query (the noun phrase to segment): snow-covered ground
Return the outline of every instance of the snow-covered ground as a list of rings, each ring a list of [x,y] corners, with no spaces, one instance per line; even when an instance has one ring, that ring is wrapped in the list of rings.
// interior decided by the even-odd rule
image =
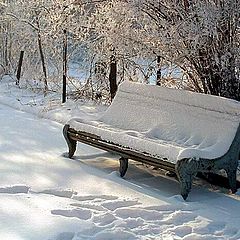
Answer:
[[[21,240],[44,240],[117,239],[190,239],[240,239],[240,192],[232,196],[226,190],[211,186],[199,180],[195,182],[193,189],[187,201],[183,201],[179,193],[179,186],[178,182],[163,175],[158,171],[132,162],[124,180],[119,177],[117,156],[80,144],[73,160],[65,158],[64,154],[67,150],[66,144],[62,136],[62,124],[73,116],[78,116],[86,119],[98,117],[105,110],[107,106],[96,106],[90,103],[68,101],[65,105],[60,104],[57,94],[50,94],[43,101],[43,95],[16,88],[12,80],[6,78],[0,82],[0,231],[0,239]]]

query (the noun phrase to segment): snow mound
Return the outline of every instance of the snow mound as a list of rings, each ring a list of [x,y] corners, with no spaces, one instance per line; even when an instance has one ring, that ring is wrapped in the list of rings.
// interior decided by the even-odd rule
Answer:
[[[170,161],[174,163],[178,160],[192,157],[213,159],[224,155],[228,150],[234,138],[239,125],[240,113],[240,103],[236,101],[224,98],[185,91],[147,85],[125,81],[120,85],[116,96],[112,104],[103,116],[97,120],[93,121],[88,121],[77,118],[71,119],[68,123],[71,127],[77,130],[91,133],[102,137],[103,140],[116,143],[124,147],[127,147],[138,151],[145,152],[158,157],[167,157]]]

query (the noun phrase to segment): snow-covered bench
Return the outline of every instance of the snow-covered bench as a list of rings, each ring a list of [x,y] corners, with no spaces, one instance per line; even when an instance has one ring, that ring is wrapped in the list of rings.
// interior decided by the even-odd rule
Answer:
[[[134,160],[159,167],[167,170],[176,172],[181,184],[181,193],[184,199],[186,199],[191,189],[192,181],[193,177],[199,172],[213,172],[222,169],[226,170],[232,192],[236,192],[236,174],[240,150],[240,103],[236,101],[215,96],[200,94],[182,90],[169,89],[157,86],[147,85],[125,81],[121,84],[114,100],[111,105],[105,113],[100,119],[93,121],[87,121],[77,118],[73,118],[64,126],[63,133],[68,145],[70,159],[75,153],[77,140],[104,150],[117,153],[121,156],[120,161],[120,173],[122,177],[125,175],[128,165],[128,158]]]

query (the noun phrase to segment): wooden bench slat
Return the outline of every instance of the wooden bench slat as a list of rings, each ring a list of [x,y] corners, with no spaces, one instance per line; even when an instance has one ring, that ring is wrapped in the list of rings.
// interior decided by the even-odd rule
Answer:
[[[77,141],[99,148],[103,150],[115,153],[121,156],[147,164],[162,168],[173,172],[175,171],[175,165],[162,159],[153,157],[149,154],[145,153],[140,153],[125,147],[120,146],[113,143],[110,143],[103,140],[98,136],[84,132],[79,132],[75,131],[71,128],[69,131],[69,137],[74,140]]]

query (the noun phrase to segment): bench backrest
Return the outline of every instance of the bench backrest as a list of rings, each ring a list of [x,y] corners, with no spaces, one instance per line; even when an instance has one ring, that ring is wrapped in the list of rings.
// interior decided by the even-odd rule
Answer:
[[[236,101],[216,96],[201,94],[183,90],[179,90],[150,85],[147,85],[126,81],[121,84],[112,104],[101,118],[101,121],[116,128],[124,129],[131,135],[135,134],[155,141],[159,140],[162,144],[171,142],[190,149],[205,149],[206,156],[200,156],[212,159],[224,155],[228,150],[235,136],[240,120],[240,103]],[[186,153],[178,158],[190,157]]]

